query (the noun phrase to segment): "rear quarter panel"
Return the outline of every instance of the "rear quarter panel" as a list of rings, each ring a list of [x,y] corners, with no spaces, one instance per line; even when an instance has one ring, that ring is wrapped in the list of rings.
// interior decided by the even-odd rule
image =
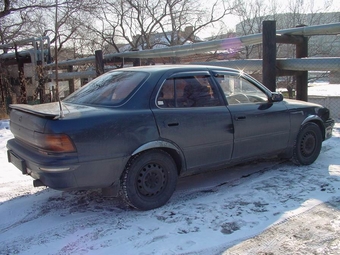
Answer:
[[[76,146],[80,162],[89,161],[118,158],[125,158],[131,155],[132,152],[141,145],[158,138],[158,131],[155,124],[153,116],[150,110],[123,110],[99,108],[94,111],[87,112],[76,118],[67,118],[56,120],[48,120],[45,130],[46,133],[65,133],[69,135]]]

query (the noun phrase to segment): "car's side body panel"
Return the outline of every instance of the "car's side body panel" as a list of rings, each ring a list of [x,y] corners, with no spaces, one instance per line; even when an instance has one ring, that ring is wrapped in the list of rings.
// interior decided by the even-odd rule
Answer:
[[[232,156],[232,160],[237,162],[243,159],[252,158],[263,155],[274,154],[280,153],[287,148],[290,134],[290,116],[286,105],[282,102],[271,102],[271,92],[265,87],[250,77],[242,73],[232,71],[214,70],[213,72],[216,83],[220,85],[220,90],[224,96],[232,117],[234,132],[234,148]],[[237,90],[244,90],[246,94],[242,94],[244,102],[234,103],[229,100]],[[258,99],[254,102],[250,100],[253,92],[258,94],[253,94],[253,98]]]
[[[235,130],[234,137],[234,148],[233,159],[237,159],[255,157],[260,155],[275,154],[286,149],[288,145],[290,130],[290,115],[285,105],[281,102],[277,102],[273,103],[261,103],[255,104],[233,105],[228,106],[232,115]]]
[[[233,150],[233,139],[234,133],[233,125],[230,113],[227,107],[222,101],[215,106],[199,107],[186,107],[162,108],[157,106],[156,98],[162,85],[167,78],[178,79],[191,77],[204,76],[211,83],[213,82],[210,77],[210,73],[206,70],[201,70],[201,67],[196,69],[182,70],[178,71],[170,70],[164,74],[158,83],[151,99],[151,106],[160,134],[160,138],[165,140],[170,141],[180,148],[185,158],[185,167],[180,174],[187,174],[195,172],[199,172],[203,170],[224,165],[230,162]],[[213,86],[214,93],[218,92]],[[217,97],[216,101],[220,100]]]
[[[174,142],[184,152],[187,169],[187,171],[198,171],[213,165],[219,165],[227,163],[231,158],[233,147],[233,132],[231,116],[228,110],[224,105],[219,107],[193,108],[155,109],[153,110],[160,133],[161,138]]]

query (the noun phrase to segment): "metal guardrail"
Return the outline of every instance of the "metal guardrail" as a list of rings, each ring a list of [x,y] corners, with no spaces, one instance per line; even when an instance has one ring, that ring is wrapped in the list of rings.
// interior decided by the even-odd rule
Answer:
[[[45,43],[48,50],[50,47],[50,39],[48,36],[33,38],[24,39],[19,41],[15,41],[11,43],[6,44],[2,44],[0,45],[0,49],[12,49],[20,45],[32,44],[33,48],[33,49],[28,50],[19,52],[19,55],[23,56],[28,55],[31,57],[31,63],[35,63],[39,60],[40,62],[41,60],[44,65],[44,56],[41,54],[44,53],[44,47]],[[11,53],[0,54],[0,59],[4,59],[15,58],[15,53]]]
[[[324,57],[320,58],[312,58],[290,59],[276,59],[276,66],[281,70],[307,71],[340,71],[340,58],[329,58]],[[249,59],[245,60],[220,61],[208,62],[195,62],[191,64],[205,65],[209,64],[209,65],[229,67],[231,68],[240,69],[251,71],[262,70],[262,59]],[[327,63],[327,65],[324,64]]]
[[[262,43],[262,34],[258,34],[248,35],[239,37],[229,38],[191,44],[139,51],[132,51],[119,53],[115,53],[104,55],[103,59],[108,61],[114,58],[141,58],[181,57],[213,51],[233,49]],[[325,71],[340,70],[340,58],[307,58],[305,59],[278,59],[276,63],[278,68],[282,70],[311,71]],[[297,35],[309,36],[322,35],[335,35],[340,34],[340,23],[333,23],[333,24],[310,26],[279,30],[276,31],[277,35],[288,35],[292,36]],[[50,42],[48,37],[43,37],[39,38],[30,38],[16,42],[0,45],[0,49],[12,48],[16,45],[22,45],[32,43],[35,49],[19,52],[19,54],[30,55],[33,63],[39,60],[43,61],[43,57],[37,53],[43,51],[44,41],[47,41],[48,47]],[[262,60],[258,59],[248,59],[246,60],[220,61],[202,63],[198,62],[192,64],[206,64],[220,66],[224,66],[251,71],[262,70]],[[88,78],[97,76],[95,70],[87,70],[89,71],[78,72],[58,73],[58,79]],[[58,67],[82,65],[89,63],[95,63],[95,56],[58,62]],[[9,57],[15,57],[15,53],[0,54],[0,59],[5,59]],[[55,63],[45,64],[46,67],[54,67]],[[55,74],[51,73],[48,78],[55,79]],[[40,46],[38,50],[37,46],[38,42]],[[323,64],[327,61],[327,65]]]
[[[277,59],[276,63],[278,68],[281,70],[308,71],[336,71],[340,70],[340,58],[305,58],[303,59]],[[202,62],[194,62],[190,64],[220,66],[238,69],[250,71],[257,71],[262,69],[262,59],[248,59],[246,60],[234,60],[224,61]],[[89,71],[77,72],[67,72],[58,74],[58,78],[62,80],[72,79],[79,78],[85,78],[96,77],[96,72],[93,70],[87,70]],[[51,79],[55,79],[55,74],[54,73],[47,75]]]
[[[225,50],[239,48],[242,46],[256,45],[262,43],[262,34],[258,34],[248,35],[239,37],[229,38],[197,43],[154,49],[139,51],[132,51],[119,53],[115,53],[104,55],[104,60],[115,58],[151,58],[174,57],[180,57],[212,51],[221,50]],[[301,35],[305,36],[324,35],[335,35],[340,34],[340,23],[333,23],[333,24],[310,26],[279,30],[277,31],[277,35]],[[76,59],[58,62],[58,66],[81,65],[88,63],[93,63],[96,57],[92,56],[86,58]],[[51,66],[56,65],[52,63],[46,66]]]

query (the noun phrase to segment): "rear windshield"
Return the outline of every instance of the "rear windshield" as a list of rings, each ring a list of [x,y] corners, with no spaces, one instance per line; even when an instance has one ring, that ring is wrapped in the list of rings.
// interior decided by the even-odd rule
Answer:
[[[112,72],[106,73],[91,81],[84,86],[67,97],[62,101],[77,104],[92,105],[109,106],[113,106],[121,104],[125,100],[137,89],[137,87],[145,81],[148,75],[148,74],[143,72],[121,71],[114,71]]]

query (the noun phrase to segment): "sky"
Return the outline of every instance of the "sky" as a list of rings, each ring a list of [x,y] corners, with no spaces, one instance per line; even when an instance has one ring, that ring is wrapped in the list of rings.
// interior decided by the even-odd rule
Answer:
[[[333,12],[340,12],[340,1],[330,0],[312,0],[302,1],[298,0],[284,1],[279,1],[278,0],[269,2],[263,1],[259,1],[263,5],[261,8],[262,15],[270,15],[270,8],[264,6],[269,3],[276,3],[275,7],[278,13],[284,13],[291,12],[292,6],[297,5],[297,1],[302,3],[302,7],[297,7],[298,12],[305,13]],[[236,31],[236,25],[242,21],[241,17],[237,15],[237,12],[233,11],[233,14],[227,15],[223,20],[225,28],[224,34],[229,30]],[[216,24],[209,29],[205,29],[201,31],[198,35],[202,38],[206,38],[216,34],[219,32],[220,26]],[[248,6],[248,12],[249,18],[252,18],[251,13],[253,13],[254,8],[250,8],[249,5],[257,0],[245,1]],[[207,6],[207,10],[210,7],[212,2],[203,0],[201,0],[201,5]],[[326,10],[325,6],[329,6]]]

